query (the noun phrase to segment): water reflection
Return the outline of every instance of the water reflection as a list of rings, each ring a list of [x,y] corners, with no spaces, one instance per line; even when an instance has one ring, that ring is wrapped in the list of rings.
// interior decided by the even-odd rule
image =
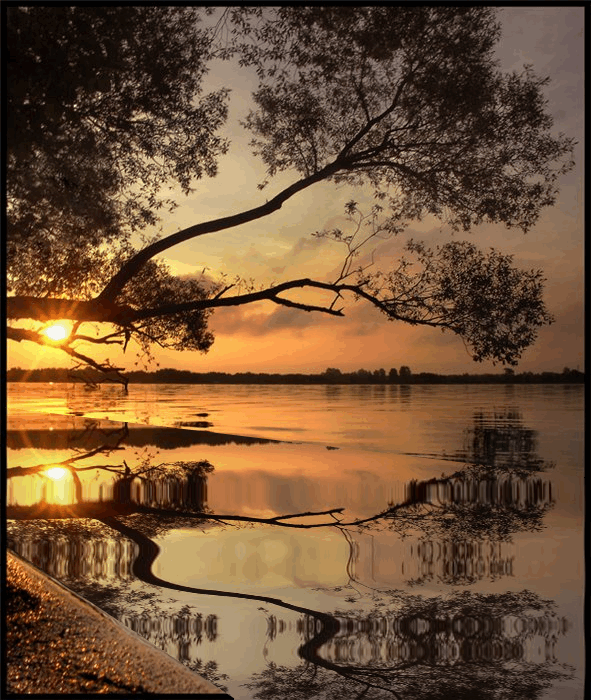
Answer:
[[[322,389],[324,394],[324,398],[328,403],[336,401],[345,400],[352,396],[356,402],[363,403],[370,399],[379,405],[385,401],[396,402],[400,400],[408,403],[411,395],[411,386],[404,384],[399,385],[389,384],[350,384],[344,386],[340,384],[323,384]],[[428,386],[422,386],[423,391],[428,390]]]
[[[451,454],[448,458],[460,461],[523,472],[528,471],[541,471],[553,466],[541,458],[537,453],[538,445],[537,433],[523,424],[523,414],[515,407],[506,407],[500,410],[476,411],[473,416],[471,426],[464,431],[464,443],[462,448]]]
[[[406,409],[410,408],[411,399],[412,395],[412,390],[411,386],[402,384],[398,388],[398,392],[399,400],[402,406]]]
[[[213,642],[218,639],[218,618],[214,615],[209,615],[204,619],[200,613],[192,614],[186,609],[178,613],[166,614],[161,612],[151,615],[147,612],[131,615],[123,615],[120,619],[125,625],[148,641],[163,650],[173,646],[177,649],[176,655],[182,662],[191,661],[193,648],[204,641]]]
[[[101,454],[100,448],[59,463],[37,465],[29,467],[14,467],[7,470],[8,483],[20,482],[8,492],[7,517],[20,520],[45,518],[96,518],[112,514],[126,515],[142,512],[163,510],[172,515],[177,511],[188,513],[201,513],[207,511],[207,475],[213,471],[213,466],[205,460],[197,462],[152,463],[149,459],[144,459],[133,471],[126,462],[83,466],[84,460]],[[103,454],[109,454],[113,449],[106,446]]]
[[[127,424],[118,425],[114,423],[85,419],[75,419],[73,427],[68,429],[60,428],[17,430],[8,430],[5,435],[6,447],[10,450],[34,449],[51,450],[80,450],[86,452],[99,448],[106,453],[108,447],[117,449],[125,439],[129,438],[129,429]]]
[[[479,465],[469,465],[449,476],[423,481],[411,481],[407,488],[407,498],[404,504],[392,505],[388,517],[392,528],[408,530],[416,529],[430,536],[454,537],[461,540],[470,539],[491,539],[506,542],[515,532],[530,531],[539,531],[543,526],[544,517],[554,504],[551,481],[533,475],[517,476],[498,468]]]
[[[383,614],[359,617],[336,615],[340,630],[322,649],[322,656],[335,664],[385,666],[391,669],[404,664],[454,665],[478,662],[502,662],[519,661],[527,663],[557,662],[555,649],[558,638],[568,632],[568,621],[553,614],[547,609],[543,615],[523,613],[517,616],[513,613],[489,615],[481,601],[470,609],[470,614],[459,613],[453,616],[443,616],[440,603],[435,608],[431,599],[432,610],[427,613]],[[314,620],[309,618],[300,622],[303,635],[313,626]]]
[[[538,448],[537,432],[524,425],[522,413],[515,407],[506,407],[500,410],[474,411],[472,418],[472,425],[464,429],[463,447],[448,453],[423,455],[432,458],[500,468],[521,473],[547,470],[555,465],[542,459],[537,452]]]
[[[481,580],[495,581],[503,577],[512,577],[514,573],[515,556],[513,552],[507,552],[506,543],[491,541],[484,542],[469,540],[441,539],[423,539],[410,546],[410,556],[415,558],[415,568],[417,575],[407,579],[409,585],[417,586],[434,581],[447,585],[469,585]]]
[[[27,430],[10,430],[6,432],[6,445],[8,449],[15,450],[29,449],[60,450],[79,449],[89,451],[98,447],[119,446],[123,441],[127,446],[140,448],[151,446],[169,450],[200,445],[221,445],[234,444],[247,446],[277,443],[280,441],[270,439],[217,433],[204,430],[180,430],[176,428],[135,426],[130,428],[126,423],[111,430],[105,430],[103,422],[86,419],[86,427],[77,429]]]
[[[328,403],[339,400],[343,394],[341,386],[337,384],[333,385],[327,383],[324,387],[324,397]]]
[[[254,700],[285,697],[285,689],[290,688],[289,697],[295,700],[322,699],[331,700],[344,697],[395,698],[474,698],[482,700],[512,700],[525,697],[536,700],[557,678],[569,678],[573,670],[557,661],[555,647],[558,639],[568,632],[568,621],[554,612],[552,601],[542,599],[529,591],[517,593],[489,594],[457,593],[443,597],[426,598],[393,592],[368,614],[362,611],[335,612],[334,633],[320,647],[315,647],[318,657],[313,667],[305,664],[295,667],[282,666],[272,663],[247,684]],[[296,628],[305,641],[299,651],[314,649],[314,640],[321,636],[316,617],[301,617]],[[272,618],[267,639],[273,640],[288,628],[280,619]]]
[[[47,521],[41,519],[29,521],[7,522],[7,545],[18,554],[55,578],[70,583],[87,581],[94,582],[103,586],[114,586],[118,583],[131,581],[134,577],[132,571],[133,563],[138,555],[139,549],[136,544],[104,526],[95,520],[88,519]]]
[[[406,486],[404,500],[366,518],[323,522],[315,526],[353,527],[375,531],[391,530],[412,541],[406,563],[407,583],[414,586],[433,581],[450,585],[467,585],[483,579],[494,581],[500,577],[513,575],[513,555],[505,546],[515,533],[540,531],[547,513],[554,505],[551,482],[536,475],[530,465],[537,463],[535,433],[522,428],[505,430],[505,421],[519,419],[516,411],[493,416],[502,423],[498,436],[480,414],[475,414],[472,432],[472,456],[484,444],[487,462],[478,464],[468,464],[456,472],[427,480],[411,480]],[[18,433],[19,437],[12,436],[12,445],[69,446],[76,454],[60,463],[45,464],[10,468],[7,516],[16,520],[120,517],[150,538],[174,528],[201,526],[207,520],[229,519],[235,522],[264,522],[283,527],[308,527],[300,523],[215,514],[208,508],[208,479],[213,476],[214,468],[207,460],[197,461],[158,462],[146,452],[133,468],[116,457],[123,444],[144,445],[144,440],[133,439],[139,434],[152,440],[164,433],[164,444],[171,444],[170,434],[190,432],[167,429],[115,427],[86,421],[79,430]],[[352,571],[363,556],[363,545],[350,539],[349,565]],[[499,462],[497,450],[511,455],[510,467],[506,459]],[[526,454],[527,469],[516,457]],[[50,478],[58,469],[64,474],[61,479]],[[290,490],[292,479],[287,478],[284,487]],[[178,434],[172,441],[176,444],[184,440]]]
[[[514,407],[498,411],[476,412],[473,417],[473,425],[466,432],[464,445],[463,449],[455,453],[455,458],[468,462],[512,469],[540,471],[548,466],[537,454],[537,441],[536,432],[523,425],[522,415],[518,409]]]
[[[55,578],[67,581],[89,579],[104,582],[112,578],[127,580],[132,578],[132,565],[137,553],[137,546],[126,540],[95,539],[91,541],[80,541],[70,533],[57,539],[54,532],[48,532],[43,535],[36,534],[32,537],[26,537],[19,534],[18,538],[9,537],[9,546],[18,554]]]
[[[568,631],[568,621],[555,613],[553,603],[527,591],[496,594],[457,593],[427,598],[397,591],[384,591],[375,597],[373,610],[361,609],[338,610],[330,614],[293,605],[276,598],[212,590],[207,595],[249,599],[302,613],[295,625],[267,613],[267,655],[273,657],[273,646],[286,634],[299,639],[298,655],[311,665],[291,667],[270,663],[265,671],[254,675],[248,685],[253,698],[319,698],[356,697],[365,689],[372,689],[371,698],[404,697],[424,698],[422,683],[439,683],[440,698],[462,697],[463,690],[470,687],[470,697],[494,700],[521,697],[538,698],[553,680],[569,677],[570,670],[557,662],[556,644]],[[125,589],[120,587],[117,593],[119,619],[145,638],[188,664],[198,664],[199,645],[224,639],[221,628],[225,614],[204,616],[184,610],[170,614],[161,612],[152,600],[138,613],[127,613]],[[202,589],[165,583],[167,588],[204,593]],[[505,691],[500,694],[492,691],[500,677]],[[294,693],[281,694],[287,683],[294,685]],[[317,678],[324,680],[320,685],[310,681]],[[150,582],[166,583],[154,577]]]
[[[209,491],[215,488],[217,474],[209,461],[168,460],[146,452],[132,463],[122,447],[169,449],[188,445],[272,442],[255,438],[237,439],[233,436],[204,437],[204,433],[163,428],[133,428],[86,422],[73,431],[9,431],[6,442],[12,450],[67,450],[74,455],[60,462],[48,461],[8,469],[8,545],[18,553],[112,613],[140,635],[212,679],[224,680],[215,662],[201,662],[202,647],[224,640],[224,606],[206,616],[186,610],[164,613],[153,592],[163,590],[245,601],[257,606],[269,623],[266,644],[270,658],[286,637],[305,665],[272,663],[247,683],[253,700],[361,697],[370,700],[389,697],[507,700],[518,697],[539,698],[552,682],[569,674],[556,662],[556,644],[569,630],[564,618],[555,615],[551,603],[530,593],[482,594],[467,592],[425,598],[369,585],[363,562],[369,537],[408,543],[404,584],[415,588],[428,585],[465,586],[515,576],[515,552],[510,548],[515,534],[540,531],[555,500],[552,482],[539,472],[548,466],[538,455],[536,432],[525,427],[517,409],[488,413],[476,412],[462,447],[451,456],[464,464],[453,472],[445,457],[441,457],[442,476],[408,481],[402,498],[369,517],[347,518],[334,503],[321,522],[305,520],[309,513],[263,518],[247,517],[249,503],[234,518],[210,511]],[[330,528],[344,537],[343,587],[316,587],[324,595],[339,596],[344,608],[327,613],[326,601],[316,610],[284,601],[283,593],[268,596],[255,589],[277,562],[277,548],[254,547],[258,566],[247,568],[246,554],[260,529],[250,530],[253,522],[275,528]],[[154,539],[172,530],[200,527],[213,543],[223,540],[218,531],[208,536],[207,524],[220,519],[243,526],[244,548],[234,548],[235,587],[202,588],[168,579],[165,568],[155,573],[152,567],[160,551]],[[296,529],[282,557],[319,572],[317,552]],[[387,550],[377,545],[375,557],[392,569]],[[295,624],[281,617],[281,609],[300,615]],[[411,387],[396,387],[401,402]],[[298,478],[284,475],[288,491]],[[64,470],[60,475],[48,473],[48,467]],[[368,609],[371,598],[380,602]]]

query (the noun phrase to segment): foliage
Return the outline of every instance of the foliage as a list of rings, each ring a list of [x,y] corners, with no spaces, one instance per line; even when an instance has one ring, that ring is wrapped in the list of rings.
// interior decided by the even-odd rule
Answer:
[[[201,82],[206,71],[208,33],[198,27],[199,13],[194,7],[75,7],[11,7],[7,13],[8,80],[7,85],[7,201],[8,205],[7,286],[8,293],[38,296],[69,296],[79,299],[92,299],[127,258],[135,252],[129,243],[130,233],[156,223],[160,208],[172,209],[176,203],[159,195],[161,190],[176,182],[186,194],[195,178],[216,174],[216,158],[228,145],[215,133],[226,117],[226,90],[202,96]],[[174,278],[161,261],[150,261],[126,289],[123,300],[138,309],[178,299],[201,299],[206,295],[200,283]],[[171,347],[207,351],[214,337],[206,331],[207,313],[195,311],[152,320],[133,333],[145,347],[155,342]]]
[[[433,214],[466,231],[485,220],[528,229],[536,220],[541,207],[554,203],[557,177],[571,166],[564,158],[571,150],[571,139],[550,136],[551,119],[541,90],[548,80],[537,78],[529,68],[521,74],[502,74],[492,52],[501,32],[493,8],[436,6],[388,7],[347,6],[341,7],[278,7],[272,14],[260,7],[234,11],[242,63],[256,66],[261,80],[254,97],[257,108],[247,117],[246,125],[256,135],[253,144],[267,165],[269,174],[292,168],[307,176],[320,171],[336,160],[342,162],[339,171],[328,177],[340,182],[371,183],[379,197],[388,200],[392,221],[400,222]]]
[[[541,700],[556,681],[572,678],[572,670],[558,666],[526,664],[522,662],[515,664],[465,664],[460,668],[450,665],[433,666],[419,665],[404,673],[384,672],[379,669],[365,668],[359,671],[354,667],[337,673],[307,664],[291,667],[271,663],[261,672],[253,675],[253,680],[247,684],[253,693],[252,700],[272,700],[279,697],[288,697],[292,700],[340,700],[345,697],[357,700],[422,700],[426,698],[433,700],[511,700],[518,698]]]
[[[217,372],[195,372],[170,368],[162,368],[152,372],[133,370],[126,373],[131,382],[162,384],[291,384],[361,384],[361,376],[356,372],[343,372],[338,379],[335,375],[327,379],[326,373],[318,374],[290,373],[291,374],[241,372],[237,373]],[[423,372],[411,374],[410,384],[474,384],[557,383],[572,384],[584,382],[585,373],[575,370],[570,370],[567,374],[552,372],[544,372],[535,374],[530,372],[510,375],[496,373],[462,374],[440,374]],[[88,380],[98,382],[102,375],[97,371],[83,373],[77,370],[70,371],[65,368],[45,368],[25,369],[17,367],[6,370],[7,382],[67,382]],[[385,378],[371,374],[370,384],[390,384],[395,385],[399,383],[398,371],[393,367]]]
[[[181,303],[188,300],[205,300],[215,288],[198,277],[188,277],[182,278],[171,275],[166,265],[161,260],[150,260],[138,272],[122,292],[120,301],[132,309],[143,310]],[[148,353],[153,343],[177,350],[194,350],[205,352],[210,348],[214,340],[213,335],[207,328],[207,320],[212,312],[202,309],[191,309],[175,313],[152,316],[128,325],[127,332],[143,345],[144,351]]]
[[[188,193],[193,179],[216,173],[216,156],[225,151],[226,143],[215,133],[226,117],[225,90],[202,96],[201,83],[206,70],[207,32],[198,28],[199,14],[193,7],[124,7],[70,6],[10,7],[7,12],[7,183],[9,239],[9,266],[17,266],[9,280],[9,288],[16,293],[51,294],[76,293],[100,271],[101,244],[114,246],[131,231],[156,222],[158,209],[174,203],[158,195],[161,188],[175,182]],[[40,289],[38,277],[43,277],[44,287]]]
[[[379,308],[392,320],[402,319],[410,324],[426,324],[451,330],[460,336],[470,348],[475,361],[486,359],[498,360],[514,366],[524,350],[533,343],[539,327],[552,322],[553,318],[547,311],[542,297],[543,283],[541,272],[521,270],[512,266],[512,256],[502,254],[492,249],[487,255],[468,242],[453,241],[439,247],[434,251],[419,243],[410,240],[405,249],[413,254],[417,260],[402,258],[397,268],[385,273],[362,274],[360,284],[379,301]],[[407,378],[410,374],[409,368],[401,368],[399,376]]]

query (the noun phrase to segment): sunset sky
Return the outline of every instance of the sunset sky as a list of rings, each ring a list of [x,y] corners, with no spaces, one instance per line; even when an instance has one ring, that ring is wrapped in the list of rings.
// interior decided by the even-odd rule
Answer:
[[[462,237],[485,249],[491,247],[514,255],[518,266],[543,269],[546,280],[546,302],[557,321],[542,330],[537,343],[526,352],[516,371],[560,371],[566,366],[583,370],[583,230],[584,10],[580,7],[502,7],[503,36],[497,54],[503,68],[521,70],[524,64],[532,64],[536,73],[552,77],[546,93],[557,130],[577,139],[575,169],[562,179],[560,196],[555,208],[544,210],[538,224],[527,234],[487,224]],[[429,371],[441,373],[503,371],[489,363],[474,363],[457,336],[431,329],[390,322],[366,304],[349,299],[344,319],[302,312],[264,302],[256,305],[216,311],[210,325],[217,339],[208,354],[161,351],[155,353],[160,366],[197,371],[317,372],[333,366],[345,371],[410,366],[413,372]],[[175,274],[226,273],[230,279],[236,275],[265,284],[303,277],[331,280],[342,263],[343,251],[334,243],[312,237],[310,233],[337,225],[345,229],[344,203],[353,198],[361,203],[371,201],[363,192],[322,182],[289,200],[279,212],[250,224],[190,241],[168,251],[165,257]],[[264,202],[299,177],[294,173],[282,173],[261,192],[256,185],[265,179],[264,166],[250,154],[248,133],[237,124],[248,112],[250,90],[256,86],[251,72],[229,64],[214,65],[208,78],[207,88],[231,86],[230,118],[224,132],[232,139],[232,148],[221,160],[218,177],[196,183],[195,191],[188,199],[178,195],[179,207],[161,223],[165,236],[191,224],[239,212]],[[377,266],[386,267],[409,237],[434,245],[449,240],[450,231],[434,219],[412,223],[404,235],[378,244],[375,256]],[[62,353],[29,344],[10,343],[8,367],[67,366]],[[133,370],[136,358],[130,349],[127,356],[109,355],[116,363]]]

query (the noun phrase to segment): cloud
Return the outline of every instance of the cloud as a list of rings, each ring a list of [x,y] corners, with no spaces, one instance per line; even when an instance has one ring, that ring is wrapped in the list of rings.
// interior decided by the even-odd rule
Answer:
[[[297,334],[306,328],[317,327],[325,324],[328,317],[319,312],[307,312],[280,306],[269,311],[270,303],[258,303],[250,306],[246,306],[226,308],[216,310],[210,322],[210,326],[215,335],[230,335],[259,336],[272,335],[280,331],[291,331]],[[332,322],[343,319],[330,318]]]
[[[246,278],[253,278],[262,281],[275,279],[275,275],[284,275],[292,278],[305,276],[305,270],[309,275],[311,269],[318,270],[320,262],[330,261],[332,255],[329,242],[310,236],[302,236],[292,244],[269,237],[260,237],[250,243],[249,247],[244,250],[232,251],[224,256],[224,265],[226,269],[234,271]]]
[[[279,306],[272,308],[269,303],[259,303],[247,306],[219,309],[215,311],[209,325],[216,335],[265,336],[287,331],[299,336],[306,329],[320,330],[326,333],[328,339],[330,335],[338,334],[344,337],[363,337],[382,332],[388,320],[383,314],[366,302],[360,301],[355,302],[351,296],[344,307],[344,317],[337,317],[317,312],[310,312]]]

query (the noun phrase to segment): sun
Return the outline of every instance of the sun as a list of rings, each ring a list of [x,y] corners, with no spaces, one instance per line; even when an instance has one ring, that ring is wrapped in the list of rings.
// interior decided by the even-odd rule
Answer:
[[[58,481],[64,478],[67,473],[67,470],[61,467],[53,467],[46,470],[44,474],[54,481]]]
[[[65,339],[69,335],[70,331],[61,323],[57,323],[46,328],[41,332],[45,335],[52,340],[56,341],[60,341]]]

